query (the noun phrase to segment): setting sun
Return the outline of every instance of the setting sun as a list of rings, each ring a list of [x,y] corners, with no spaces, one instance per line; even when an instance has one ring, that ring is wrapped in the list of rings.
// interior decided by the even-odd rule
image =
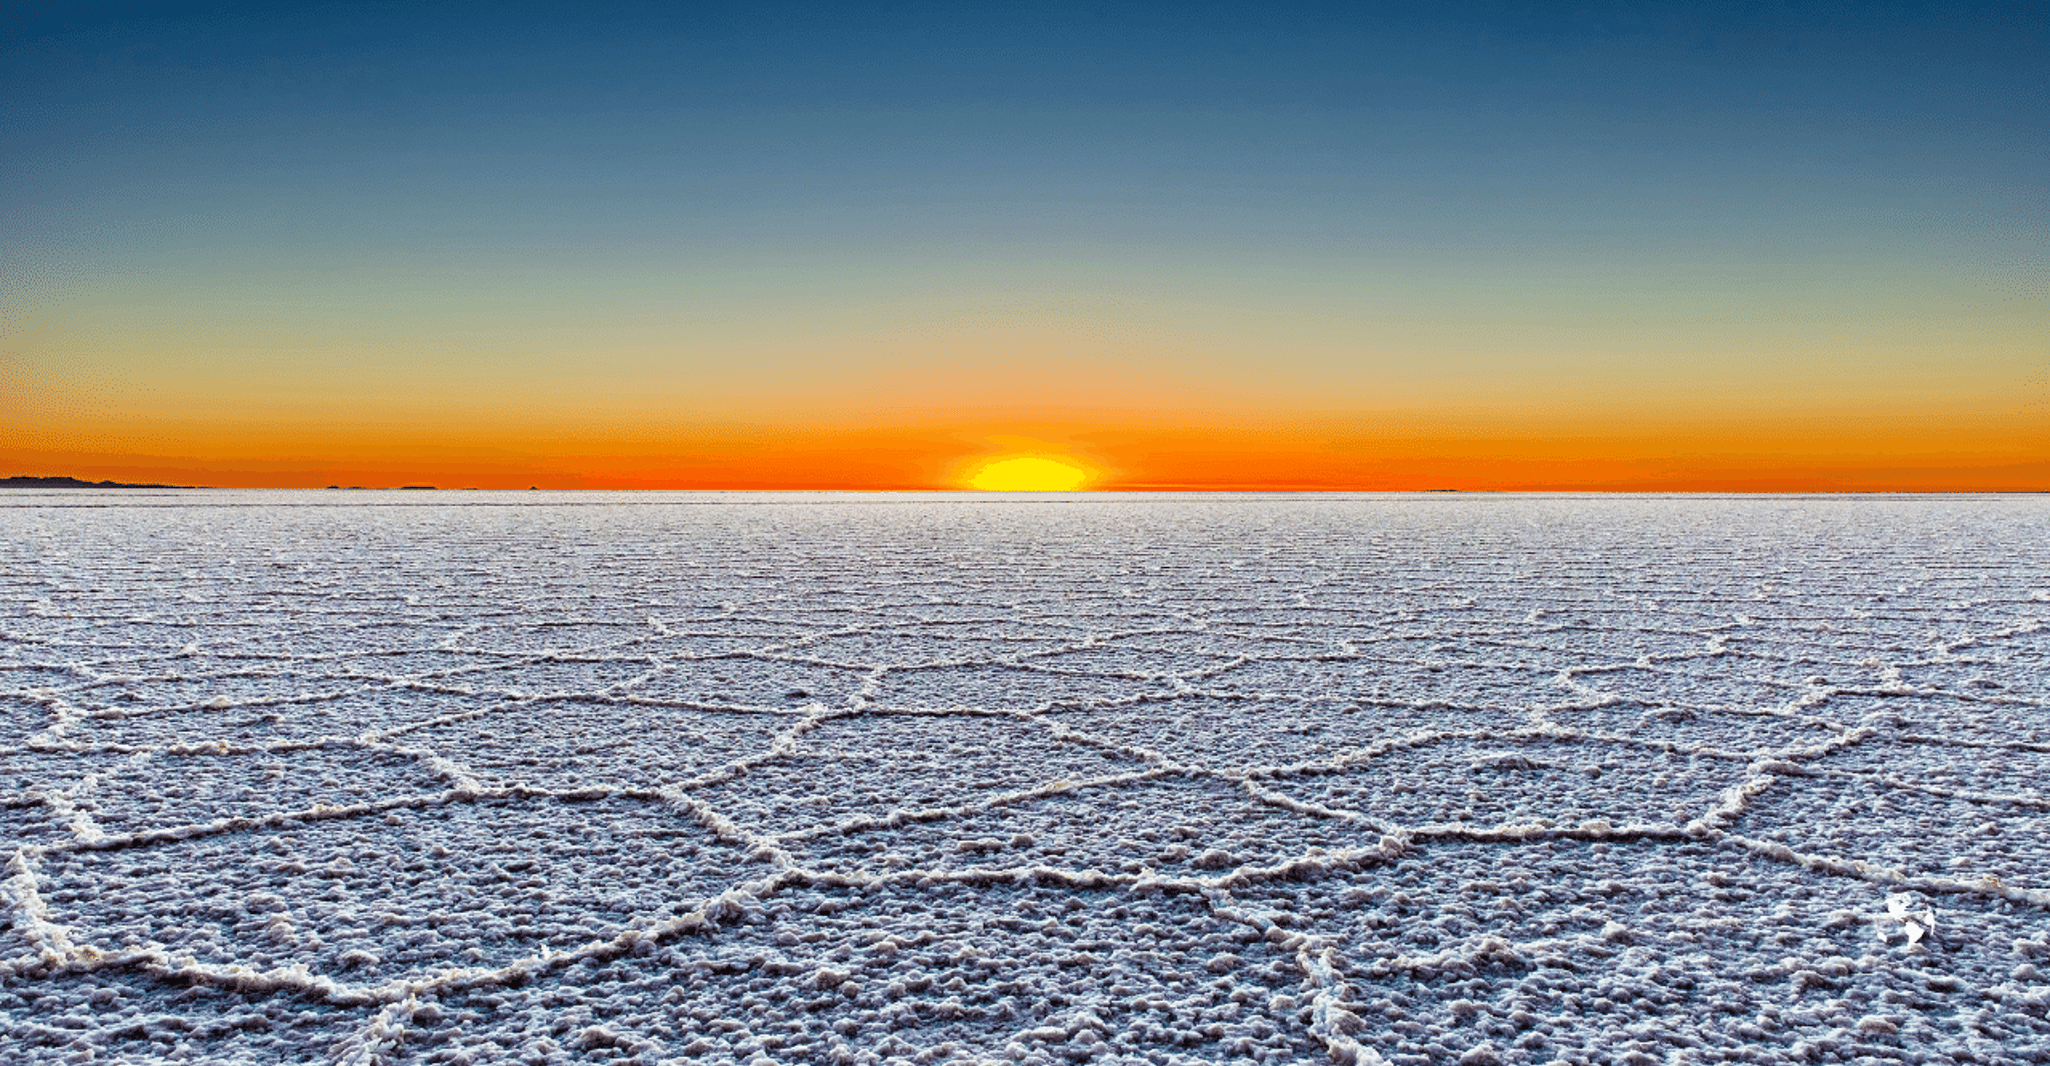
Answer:
[[[1082,488],[1090,478],[1087,472],[1073,465],[1052,459],[1028,456],[995,460],[984,465],[968,480],[971,488],[988,491],[1072,491]]]

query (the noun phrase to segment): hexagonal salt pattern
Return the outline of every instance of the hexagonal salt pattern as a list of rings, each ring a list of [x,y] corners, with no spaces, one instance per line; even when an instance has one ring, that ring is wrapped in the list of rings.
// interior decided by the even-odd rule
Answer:
[[[251,819],[284,812],[369,805],[396,797],[437,793],[449,787],[421,758],[401,752],[341,744],[308,748],[277,747],[242,753],[189,752],[157,753],[130,757],[115,769],[96,778],[91,787],[75,790],[72,802],[107,834],[144,832],[239,818]]]
[[[739,908],[715,931],[607,959],[589,959],[515,988],[496,987],[441,996],[433,1024],[420,1024],[399,1049],[403,1063],[477,1062],[531,1048],[569,1061],[784,1062],[909,1061],[1301,1062],[1323,1057],[1324,1047],[1289,1005],[1302,980],[1292,955],[1244,924],[1216,916],[1201,893],[1048,885],[976,884],[903,878],[849,890],[796,884]]]
[[[0,1044],[13,1062],[97,1062],[152,1066],[171,1063],[226,1062],[287,1066],[325,1059],[350,1043],[378,1011],[375,1005],[342,1007],[293,990],[234,989],[167,979],[140,965],[117,965],[86,972],[21,977],[0,974]]]
[[[1390,1062],[1751,1061],[1762,1053],[1834,1061],[2036,1061],[2050,1040],[2039,959],[2050,927],[2041,906],[1981,896],[1891,894],[1881,885],[1820,873],[1708,841],[1611,843],[1555,840],[1502,849],[1454,842],[1425,847],[1385,863],[1341,871],[1310,884],[1266,883],[1235,890],[1235,906],[1306,938],[1306,951],[1325,954],[1340,1027]],[[1925,914],[1934,920],[1933,932],[1909,935]]]
[[[896,811],[916,812],[965,806],[993,797],[1034,790],[1059,782],[1071,783],[1143,772],[1148,766],[1137,758],[1084,743],[1056,741],[1042,724],[1009,717],[873,713],[857,717],[827,719],[798,738],[789,752],[694,793],[743,828],[763,834],[789,834],[855,820],[887,820]]]
[[[395,977],[420,978],[440,969],[503,966],[535,954],[568,951],[689,912],[728,887],[749,866],[746,854],[661,802],[607,797],[584,799],[541,796],[430,803],[344,817],[286,818],[243,831],[209,832],[139,847],[105,846],[43,853],[35,862],[36,889],[49,921],[68,929],[73,940],[107,953],[144,948],[205,963],[266,970],[297,965],[355,984],[374,985]]]
[[[52,723],[55,714],[45,701],[22,693],[0,692],[0,743],[14,744],[23,742]],[[44,680],[40,675],[24,678],[19,670],[9,675],[0,675],[0,682],[27,680],[37,682]],[[30,690],[40,695],[40,685],[33,685]]]
[[[1734,832],[1802,852],[1850,858],[1913,875],[1974,881],[1989,877],[2008,884],[2041,890],[2050,867],[2050,801],[2002,802],[1896,786],[1872,777],[1829,775],[1782,778],[1756,796],[1729,828]]]
[[[1278,792],[1324,807],[1354,811],[1382,823],[1417,826],[1453,823],[1482,827],[1528,824],[1574,827],[1587,822],[1661,822],[1679,826],[1708,813],[1725,791],[1746,781],[1746,763],[1731,758],[1573,737],[1511,734],[1478,738],[1452,736],[1403,741],[1335,768],[1314,768],[1275,777],[1270,785]]]
[[[730,764],[766,751],[778,736],[803,721],[802,716],[746,711],[725,711],[580,700],[556,700],[500,707],[485,713],[430,724],[393,739],[394,743],[457,755],[462,769],[485,786],[572,789],[591,787],[659,788],[711,774]]]
[[[1260,768],[1331,762],[1381,742],[1419,732],[1482,727],[1501,722],[1500,714],[1439,707],[1424,709],[1405,704],[1391,706],[1355,700],[1188,696],[1133,705],[1096,708],[1058,709],[1045,717],[1064,727],[1105,742],[1155,754],[1178,763],[1229,773],[1244,773]]]
[[[0,1058],[28,1063],[1055,1063],[2033,1062],[2050,1060],[2050,674],[2050,506],[2035,498],[805,496],[801,494],[193,494],[0,496]]]
[[[1241,867],[1274,867],[1303,855],[1375,845],[1379,834],[1342,818],[1312,817],[1257,799],[1238,783],[1170,773],[1144,779],[1071,788],[1061,784],[937,818],[911,816],[900,822],[839,827],[783,839],[799,865],[824,870],[857,872],[1066,869],[1140,877],[1160,876],[1214,877]]]

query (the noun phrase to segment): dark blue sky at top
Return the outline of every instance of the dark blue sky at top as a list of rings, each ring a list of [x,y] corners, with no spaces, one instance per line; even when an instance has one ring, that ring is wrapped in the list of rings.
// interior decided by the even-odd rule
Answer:
[[[35,232],[95,212],[165,216],[195,211],[219,222],[405,232],[435,220],[546,240],[690,234],[864,241],[902,233],[973,236],[1206,234],[1222,239],[1469,236],[1486,226],[1626,228],[1653,220],[1793,224],[1804,210],[1840,218],[1860,203],[1944,196],[1948,182],[2032,185],[2043,177],[2049,46],[2044,5],[1793,4],[1263,5],[1034,6],[1005,13],[961,6],[602,5],[597,13],[547,4],[28,4],[7,6],[5,155],[8,230]]]

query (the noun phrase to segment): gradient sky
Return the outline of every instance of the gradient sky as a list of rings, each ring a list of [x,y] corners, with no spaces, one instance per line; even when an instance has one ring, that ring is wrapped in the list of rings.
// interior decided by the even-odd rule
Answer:
[[[494,487],[949,487],[979,458],[1024,453],[1073,457],[1110,487],[1758,489],[2050,488],[2050,9],[2040,3],[1022,4],[1008,14],[960,5],[507,4],[8,3],[0,63],[0,472],[245,485],[434,483]]]

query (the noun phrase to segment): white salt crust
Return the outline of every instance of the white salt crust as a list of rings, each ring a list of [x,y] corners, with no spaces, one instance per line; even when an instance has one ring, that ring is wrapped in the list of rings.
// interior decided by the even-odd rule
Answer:
[[[0,1057],[10,1062],[519,1063],[1351,1062],[1355,1063],[2050,1062],[2050,505],[2036,498],[1099,497],[8,492],[0,501]]]

